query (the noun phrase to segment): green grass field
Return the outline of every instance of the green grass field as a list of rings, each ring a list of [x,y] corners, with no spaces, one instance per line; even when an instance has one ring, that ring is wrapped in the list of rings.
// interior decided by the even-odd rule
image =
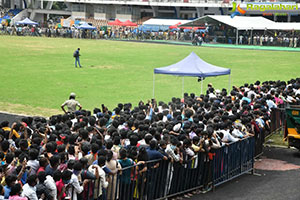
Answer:
[[[168,45],[164,44],[153,44],[115,41],[43,38],[0,36],[0,78],[1,82],[0,93],[0,110],[9,112],[48,116],[62,112],[60,106],[71,92],[75,92],[78,100],[86,110],[98,107],[103,103],[112,109],[120,102],[124,103],[131,102],[135,104],[140,100],[147,100],[152,98],[153,81],[153,69],[176,63],[193,51],[206,61],[217,66],[231,68],[232,72],[231,79],[233,85],[240,85],[249,82],[272,80],[286,80],[299,76],[299,53],[295,52],[269,51],[244,50],[234,49]],[[181,77],[166,75],[156,75],[156,93],[155,98],[158,100],[169,101],[173,96],[180,97],[182,89],[182,81]],[[209,81],[217,88],[228,88],[228,75],[214,78],[207,78],[204,83],[205,87]],[[197,82],[197,78],[187,78],[184,83],[186,92],[200,93],[200,83]],[[74,67],[73,52],[77,47],[81,47],[81,64],[85,67],[81,69]]]

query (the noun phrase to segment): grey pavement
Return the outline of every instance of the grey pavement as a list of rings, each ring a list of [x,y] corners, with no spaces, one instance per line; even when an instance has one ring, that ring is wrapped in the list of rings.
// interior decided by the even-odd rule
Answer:
[[[215,191],[204,194],[197,195],[189,199],[194,200],[260,200],[300,200],[300,170],[281,171],[277,171],[255,170],[260,176],[254,175],[243,175],[240,177],[222,185],[218,187],[216,187]],[[300,151],[293,149],[278,148],[266,147],[264,149],[264,153],[262,157],[273,159],[281,160],[296,165],[300,165]]]

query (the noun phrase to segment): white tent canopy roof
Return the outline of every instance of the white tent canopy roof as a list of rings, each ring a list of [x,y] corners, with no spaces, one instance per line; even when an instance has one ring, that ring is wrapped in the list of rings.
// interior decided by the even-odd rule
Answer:
[[[179,23],[183,24],[186,23],[191,22],[191,20],[182,20],[166,19],[156,19],[152,18],[148,20],[143,23],[143,25],[155,25],[166,26],[170,26],[175,25]]]
[[[207,15],[194,20],[185,24],[179,25],[182,26],[197,26],[201,25],[205,23],[209,23],[215,21],[217,21],[221,23],[226,24],[239,30],[263,30],[267,29],[272,30],[300,30],[300,23],[289,23],[275,22],[271,20],[261,17],[238,16],[231,18],[231,16],[219,15]]]
[[[277,22],[275,23],[274,24],[274,25],[270,27],[267,28],[270,30],[300,30],[300,23],[290,22],[291,23],[285,22]]]

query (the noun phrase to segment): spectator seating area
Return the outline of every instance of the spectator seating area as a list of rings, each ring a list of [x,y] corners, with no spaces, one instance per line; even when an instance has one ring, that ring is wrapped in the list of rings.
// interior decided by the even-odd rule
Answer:
[[[73,113],[60,114],[52,116],[48,119],[41,117],[25,117],[21,120],[10,124],[7,120],[0,123],[0,156],[1,160],[0,175],[3,179],[0,186],[0,195],[5,198],[44,199],[151,199],[166,197],[179,199],[203,192],[209,191],[212,187],[225,182],[253,168],[254,147],[263,133],[270,130],[270,113],[273,108],[300,104],[300,78],[287,81],[267,81],[262,83],[258,81],[253,84],[245,84],[239,87],[233,87],[229,93],[226,89],[216,90],[210,83],[205,95],[185,94],[183,99],[173,97],[170,102],[157,101],[153,99],[148,101],[140,101],[136,106],[129,103],[120,103],[111,111],[104,105],[100,108],[96,108],[91,112],[87,110],[78,110]]]
[[[0,11],[0,18],[5,19],[10,19],[12,18],[22,11],[22,9],[8,9],[2,8]]]

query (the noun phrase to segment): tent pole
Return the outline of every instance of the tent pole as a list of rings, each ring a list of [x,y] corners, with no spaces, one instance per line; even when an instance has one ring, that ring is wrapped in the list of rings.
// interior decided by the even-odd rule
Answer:
[[[203,91],[203,77],[201,77],[201,94],[204,94],[202,93]]]
[[[230,94],[231,82],[231,74],[229,74],[229,78],[228,89],[228,94]]]
[[[251,45],[253,45],[253,27],[251,30],[251,34],[250,39],[251,37],[250,44]]]
[[[182,97],[184,97],[184,75],[182,78]]]
[[[155,97],[155,73],[153,73],[153,100]]]
[[[238,45],[238,34],[239,30],[237,28],[236,35],[236,45]]]

